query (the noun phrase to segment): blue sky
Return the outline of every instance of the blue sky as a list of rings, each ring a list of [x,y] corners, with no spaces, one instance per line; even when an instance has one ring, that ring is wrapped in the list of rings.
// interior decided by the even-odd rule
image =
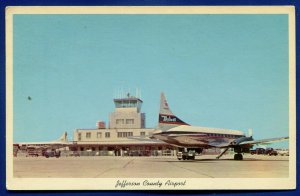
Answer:
[[[135,88],[141,89],[143,103],[142,111],[146,114],[146,126],[150,128],[157,125],[160,92],[164,91],[173,112],[184,121],[193,125],[222,128],[237,129],[247,132],[248,128],[252,128],[256,139],[288,136],[288,15],[252,15],[14,15],[14,33],[13,37],[14,47],[13,65],[14,83],[14,142],[29,141],[44,141],[56,139],[66,130],[71,140],[75,128],[95,128],[96,121],[101,120],[108,122],[108,116],[114,109],[113,98],[117,90],[121,88],[135,92]],[[287,142],[276,144],[286,146]],[[26,98],[32,97],[31,102]]]

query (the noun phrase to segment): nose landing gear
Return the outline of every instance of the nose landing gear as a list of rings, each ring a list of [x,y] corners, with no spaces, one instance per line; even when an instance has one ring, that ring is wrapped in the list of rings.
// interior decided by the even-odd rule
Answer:
[[[191,149],[184,148],[183,151],[179,151],[177,154],[177,156],[178,160],[182,160],[180,159],[187,160],[194,160],[195,158],[195,154],[196,154],[195,150]]]

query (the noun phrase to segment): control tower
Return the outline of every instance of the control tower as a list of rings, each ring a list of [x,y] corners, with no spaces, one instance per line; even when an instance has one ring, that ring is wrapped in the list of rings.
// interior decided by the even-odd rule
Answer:
[[[145,113],[141,113],[141,108],[143,101],[137,97],[131,96],[128,92],[127,97],[122,98],[118,98],[113,100],[115,105],[115,110],[114,112],[110,114],[110,117],[109,128],[113,129],[114,128],[124,129],[133,128],[139,129],[140,128],[145,128]]]

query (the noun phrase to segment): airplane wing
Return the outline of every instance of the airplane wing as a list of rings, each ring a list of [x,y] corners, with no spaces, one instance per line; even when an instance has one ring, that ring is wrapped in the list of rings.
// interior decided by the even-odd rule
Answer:
[[[157,139],[151,139],[150,137],[144,136],[131,136],[126,138],[131,139],[132,139],[140,141],[150,142],[161,143],[166,143],[162,141]]]
[[[70,142],[56,141],[52,141],[48,142],[21,142],[17,144],[24,145],[66,145],[70,144]]]
[[[39,142],[20,142],[17,144],[22,145],[66,145],[70,144],[70,143],[67,138],[67,132],[64,132],[62,136],[56,140],[51,141]]]
[[[173,137],[178,137],[187,136],[185,137],[192,136],[190,137],[197,136],[204,136],[207,134],[197,133],[189,133],[187,134],[171,134],[168,136]]]
[[[224,141],[225,142],[216,141],[218,142],[213,141],[208,144],[211,146],[213,146],[219,148],[228,148],[237,146],[246,147],[250,147],[254,145],[260,144],[265,145],[267,145],[274,142],[279,142],[284,140],[288,140],[290,138],[288,137],[281,137],[277,138],[273,138],[267,139],[256,140],[244,141],[237,144],[233,144],[231,143],[229,144]]]
[[[269,144],[275,142],[284,141],[282,140],[287,140],[290,138],[288,137],[280,137],[278,138],[264,139],[260,140],[246,141],[239,143],[239,145],[249,145],[264,144]]]

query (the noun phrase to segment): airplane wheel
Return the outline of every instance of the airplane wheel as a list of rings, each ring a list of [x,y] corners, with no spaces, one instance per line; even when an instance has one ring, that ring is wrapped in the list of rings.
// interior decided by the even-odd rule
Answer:
[[[236,154],[238,155],[238,159],[236,160],[243,160],[243,158],[242,154]]]
[[[243,160],[243,158],[242,154],[235,154],[234,156],[234,160]]]
[[[239,160],[243,160],[243,155],[242,154],[238,154],[241,156],[239,156]]]

